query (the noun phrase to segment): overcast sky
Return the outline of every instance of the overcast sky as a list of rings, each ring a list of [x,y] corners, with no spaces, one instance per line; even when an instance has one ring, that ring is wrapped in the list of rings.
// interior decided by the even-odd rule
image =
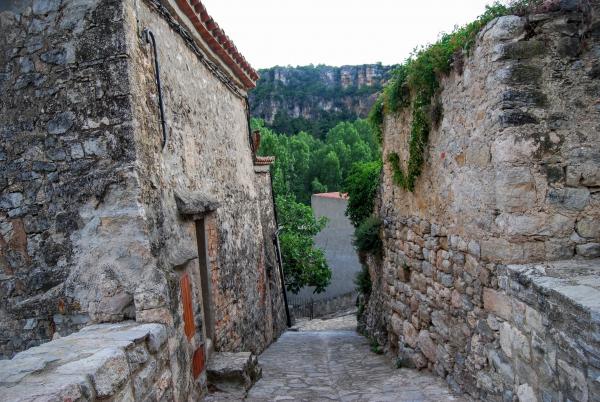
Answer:
[[[491,0],[276,0],[203,0],[208,12],[226,32],[249,62],[257,69],[279,65],[290,65],[323,64],[334,65],[375,63],[392,64],[402,62],[415,46],[435,41],[441,31],[449,32],[456,25],[467,23],[480,15]]]

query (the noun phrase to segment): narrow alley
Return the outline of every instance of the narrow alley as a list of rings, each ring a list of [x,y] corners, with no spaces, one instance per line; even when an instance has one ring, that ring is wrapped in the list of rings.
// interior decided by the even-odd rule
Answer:
[[[443,380],[427,372],[403,368],[397,370],[386,356],[373,353],[366,338],[356,333],[356,316],[353,314],[329,320],[312,320],[300,326],[299,331],[287,331],[258,358],[263,370],[262,377],[249,392],[246,400],[251,401],[387,401],[467,401],[461,397],[457,397],[452,394]]]

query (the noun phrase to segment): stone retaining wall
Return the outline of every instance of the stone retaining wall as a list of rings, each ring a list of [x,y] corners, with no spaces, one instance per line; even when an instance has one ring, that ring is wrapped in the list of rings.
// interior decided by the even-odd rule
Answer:
[[[170,368],[166,327],[159,324],[137,324],[133,322],[125,322],[117,324],[103,324],[90,326],[76,333],[21,352],[0,365],[0,400],[7,401],[89,401],[101,399],[118,401],[173,400],[172,374]]]
[[[577,302],[576,292],[555,290],[549,271],[539,270],[539,285],[514,273],[520,270],[514,265],[548,261],[575,261],[573,270],[560,269],[553,275],[564,280],[582,269],[588,272],[582,287],[596,296],[597,262],[587,269],[585,259],[600,256],[600,130],[598,58],[600,54],[599,7],[597,2],[561,2],[552,12],[521,17],[508,16],[492,21],[482,30],[470,55],[455,62],[453,71],[442,80],[438,99],[443,115],[430,132],[423,170],[412,194],[393,184],[393,173],[387,161],[384,167],[382,189],[377,210],[383,221],[384,255],[382,261],[368,260],[374,287],[363,320],[370,335],[387,342],[388,350],[399,358],[399,363],[433,370],[455,388],[487,401],[584,401],[600,399],[597,388],[600,351],[597,304]],[[384,119],[383,156],[397,151],[403,164],[407,162],[411,113],[404,111]]]

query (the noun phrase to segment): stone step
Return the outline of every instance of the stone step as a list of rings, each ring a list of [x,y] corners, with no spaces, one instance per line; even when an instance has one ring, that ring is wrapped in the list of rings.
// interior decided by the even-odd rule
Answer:
[[[249,352],[214,352],[209,360],[207,368],[207,377],[209,388],[212,393],[243,394],[254,385],[254,383],[262,376],[262,370],[259,365],[257,357]]]

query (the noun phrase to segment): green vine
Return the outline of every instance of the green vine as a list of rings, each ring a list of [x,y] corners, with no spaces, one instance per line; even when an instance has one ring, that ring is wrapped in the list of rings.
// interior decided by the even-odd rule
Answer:
[[[384,118],[386,114],[395,113],[410,107],[412,116],[409,144],[409,153],[406,172],[402,168],[399,155],[394,152],[389,153],[387,159],[393,171],[393,180],[395,184],[408,191],[414,191],[416,181],[421,173],[430,130],[442,115],[441,105],[431,105],[439,87],[439,78],[451,72],[454,62],[460,62],[465,54],[469,54],[475,43],[477,35],[486,24],[497,17],[510,14],[523,14],[530,8],[539,5],[541,0],[517,0],[508,7],[497,2],[487,7],[485,12],[476,20],[447,34],[443,34],[437,42],[426,47],[416,50],[406,62],[397,68],[370,112],[369,119],[381,140],[382,136]]]

